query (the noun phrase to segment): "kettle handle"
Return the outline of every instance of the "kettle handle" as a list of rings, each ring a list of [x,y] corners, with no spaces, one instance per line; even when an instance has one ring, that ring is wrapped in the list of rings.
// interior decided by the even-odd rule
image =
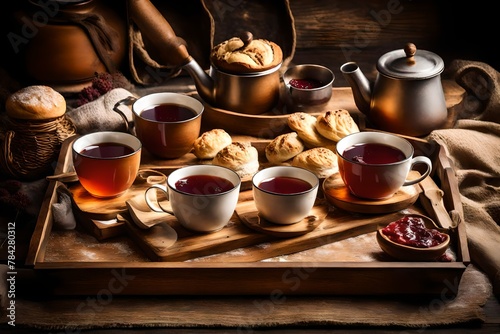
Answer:
[[[143,35],[147,37],[156,44],[156,48],[160,51],[158,55],[160,61],[166,64],[170,64],[181,67],[189,62],[191,58],[184,42],[181,38],[177,37],[171,26],[165,18],[153,4],[148,0],[128,0],[129,5],[128,8],[130,17],[135,23]]]

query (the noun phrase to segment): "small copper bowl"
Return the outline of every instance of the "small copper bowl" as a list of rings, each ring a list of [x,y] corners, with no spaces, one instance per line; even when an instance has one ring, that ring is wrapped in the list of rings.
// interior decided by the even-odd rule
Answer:
[[[335,76],[331,70],[321,65],[309,64],[303,64],[291,67],[287,69],[283,76],[283,80],[286,88],[285,101],[287,108],[289,112],[296,112],[300,111],[307,112],[317,111],[329,102],[332,96],[332,86]]]

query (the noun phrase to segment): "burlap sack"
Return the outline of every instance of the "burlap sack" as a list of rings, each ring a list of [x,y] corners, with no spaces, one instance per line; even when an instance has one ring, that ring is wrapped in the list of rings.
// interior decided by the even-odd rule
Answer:
[[[448,76],[452,77],[466,92],[466,96],[461,103],[453,107],[458,119],[473,119],[500,123],[500,75],[496,69],[485,63],[477,61],[471,61],[458,59],[451,62],[446,71]]]
[[[500,94],[499,73],[489,65],[479,62],[458,60],[453,62],[448,69],[458,84],[466,90],[466,94],[462,102],[454,107],[458,119],[453,129],[434,130],[427,139],[438,142],[445,147],[453,162],[462,201],[469,248],[472,262],[479,266],[488,275],[492,282],[495,295],[500,295],[500,138]]]
[[[210,52],[213,46],[232,37],[237,36],[244,31],[251,31],[255,38],[267,39],[275,42],[282,48],[284,56],[284,63],[282,68],[285,68],[294,55],[296,37],[293,17],[288,0],[273,1],[259,0],[246,0],[231,2],[217,0],[213,1],[198,0],[170,1],[151,0],[153,4],[166,19],[176,34],[186,46],[190,55],[206,70],[210,67]],[[170,52],[144,35],[130,17],[128,21],[129,45],[129,65],[132,79],[138,84],[145,85],[159,85],[177,76],[188,74],[172,64],[158,62],[158,52]]]

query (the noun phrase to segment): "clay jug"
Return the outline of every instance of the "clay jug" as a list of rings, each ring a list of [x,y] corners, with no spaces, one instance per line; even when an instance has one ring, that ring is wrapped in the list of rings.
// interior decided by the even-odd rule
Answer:
[[[20,34],[19,39],[11,39],[11,45],[19,49],[25,73],[29,78],[35,82],[49,85],[59,90],[76,91],[89,84],[96,72],[116,72],[122,64],[126,51],[126,25],[125,20],[119,12],[111,8],[109,3],[104,0],[82,0],[64,1],[54,0],[44,1],[26,0],[21,8],[13,14],[18,25],[13,31]]]

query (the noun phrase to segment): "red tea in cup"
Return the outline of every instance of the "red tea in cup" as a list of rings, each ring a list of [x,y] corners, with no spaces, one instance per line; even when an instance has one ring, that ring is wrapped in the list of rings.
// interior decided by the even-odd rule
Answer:
[[[196,232],[207,233],[218,231],[227,225],[233,215],[238,202],[241,179],[239,175],[231,169],[209,164],[211,165],[191,165],[176,169],[168,176],[166,185],[160,184],[154,184],[146,190],[145,199],[148,206],[155,212],[165,212],[175,216],[181,226]],[[164,202],[169,202],[168,206],[161,205]]]
[[[125,193],[133,183],[137,175],[140,163],[142,144],[136,137],[130,134],[118,132],[95,132],[83,136],[77,139],[73,144],[73,164],[80,183],[92,196],[100,198],[115,197]]]
[[[260,217],[272,223],[285,225],[294,224],[300,221],[309,214],[315,203],[319,186],[319,179],[315,174],[308,170],[302,168],[291,166],[273,166],[262,169],[255,174],[252,179],[252,188],[253,196],[256,208]]]
[[[177,104],[167,103],[156,105],[145,108],[141,113],[140,116],[149,120],[160,122],[178,122],[187,120],[192,118],[197,115],[194,110]]]
[[[339,172],[346,186],[352,194],[358,197],[368,199],[386,199],[392,197],[401,187],[418,183],[429,174],[432,168],[432,163],[428,157],[421,156],[413,157],[414,149],[410,142],[403,138],[393,134],[378,132],[358,132],[343,137],[336,145],[336,153],[338,157]],[[409,172],[418,164],[423,164],[427,167],[424,173],[418,177],[411,179],[407,179]]]
[[[146,95],[136,100],[132,105],[132,111],[135,129],[135,133],[142,143],[146,150],[157,158],[166,159],[175,159],[180,157],[191,151],[194,141],[198,138],[201,127],[201,119],[204,109],[204,105],[194,97],[179,93],[165,92]],[[122,112],[117,108],[122,104],[130,103],[128,98],[120,101],[116,103],[114,109],[124,117]]]
[[[79,152],[83,155],[98,158],[116,158],[122,156],[128,155],[133,153],[134,151],[132,148],[126,145],[119,143],[105,142],[107,143],[100,143],[88,146]]]
[[[402,161],[406,158],[405,154],[399,149],[395,147],[389,145],[378,143],[364,143],[360,144],[355,144],[344,150],[342,155],[347,159],[356,162],[364,164],[388,164],[397,162]]]
[[[261,181],[258,186],[261,189],[270,192],[282,194],[292,194],[301,193],[309,190],[313,187],[308,182],[301,179],[295,177],[281,176],[277,176]]]
[[[175,182],[175,188],[180,191],[191,194],[211,195],[223,193],[229,191],[234,188],[234,185],[228,180],[222,177],[217,176],[213,175],[191,175],[180,179]]]

